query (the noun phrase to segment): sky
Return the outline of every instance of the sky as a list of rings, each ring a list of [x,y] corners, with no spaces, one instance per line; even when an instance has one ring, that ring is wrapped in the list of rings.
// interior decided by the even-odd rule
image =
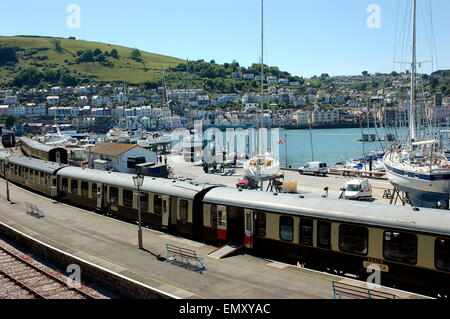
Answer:
[[[130,0],[126,1],[86,0],[16,0],[12,1],[0,0],[3,13],[0,22],[0,35],[34,35],[67,37],[127,46],[150,52],[192,60],[203,59],[207,61],[214,60],[218,63],[237,61],[243,66],[259,63],[261,54],[261,0]],[[404,26],[410,24],[410,18],[405,22],[405,14],[412,0],[264,0],[264,63],[289,72],[294,75],[306,77],[327,73],[331,76],[381,72],[404,71],[408,66],[393,61],[410,62],[410,43],[411,33],[404,32]],[[450,9],[450,0],[418,0],[418,61],[434,61],[421,64],[418,72],[429,73],[438,69],[450,69],[450,20],[448,16]],[[79,10],[70,10],[75,5]],[[405,33],[407,41],[402,41]]]

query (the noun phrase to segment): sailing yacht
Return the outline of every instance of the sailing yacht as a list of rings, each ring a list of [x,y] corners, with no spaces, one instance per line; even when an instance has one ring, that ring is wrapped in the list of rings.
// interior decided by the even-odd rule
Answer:
[[[412,25],[412,42],[411,81],[409,113],[409,140],[407,145],[394,145],[386,153],[383,159],[387,177],[392,185],[399,190],[407,193],[411,201],[412,205],[416,206],[449,209],[450,177],[450,166],[439,145],[439,141],[434,139],[428,140],[417,140],[415,103],[416,59],[416,0],[413,0]]]
[[[278,159],[272,154],[268,152],[262,153],[262,150],[258,148],[258,153],[255,157],[251,158],[245,162],[243,166],[245,174],[249,175],[256,179],[260,180],[269,178],[277,176],[279,172],[280,168],[280,164]],[[264,0],[261,0],[261,113],[263,108],[263,94],[264,72],[264,5]]]

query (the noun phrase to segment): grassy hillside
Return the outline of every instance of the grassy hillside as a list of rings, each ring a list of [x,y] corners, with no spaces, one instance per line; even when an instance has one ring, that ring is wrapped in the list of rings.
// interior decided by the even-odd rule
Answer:
[[[54,70],[67,70],[78,79],[86,79],[86,82],[108,82],[123,81],[138,84],[148,81],[155,81],[160,79],[161,67],[166,68],[173,67],[185,61],[175,58],[141,51],[141,61],[139,62],[131,58],[133,49],[125,47],[95,42],[57,38],[20,36],[14,37],[0,36],[0,47],[16,47],[18,62],[0,66],[0,85],[8,83],[22,70],[29,66],[35,66],[39,71]],[[107,57],[107,63],[93,62],[84,62],[76,63],[78,56],[76,52],[99,49],[103,52],[110,53],[114,48],[118,53],[119,58]],[[56,47],[60,45],[60,51]]]

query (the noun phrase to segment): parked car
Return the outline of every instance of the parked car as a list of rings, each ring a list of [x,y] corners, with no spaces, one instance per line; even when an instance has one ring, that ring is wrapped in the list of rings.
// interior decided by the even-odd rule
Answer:
[[[237,188],[246,189],[253,189],[257,188],[257,184],[255,180],[249,176],[245,175],[238,179],[236,186]]]
[[[299,167],[298,171],[299,171],[300,174],[313,174],[317,176],[321,174],[324,176],[326,176],[328,172],[328,168],[326,163],[322,162],[310,162],[305,165],[306,166]]]

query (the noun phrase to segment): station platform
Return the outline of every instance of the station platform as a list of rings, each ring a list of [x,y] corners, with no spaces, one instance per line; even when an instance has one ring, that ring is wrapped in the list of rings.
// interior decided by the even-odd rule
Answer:
[[[220,259],[207,256],[215,247],[151,229],[143,228],[144,251],[137,248],[137,226],[55,201],[10,184],[11,204],[6,200],[6,182],[0,178],[0,221],[34,238],[77,257],[105,268],[179,298],[194,299],[333,299],[332,281],[344,280],[348,283],[350,279],[243,254],[235,254],[229,257]],[[204,261],[205,270],[200,272],[190,270],[165,261],[167,243],[194,250]],[[38,206],[44,213],[44,217],[37,218],[27,213],[26,201]],[[382,289],[395,294],[400,298],[425,298],[422,296],[388,288]]]

